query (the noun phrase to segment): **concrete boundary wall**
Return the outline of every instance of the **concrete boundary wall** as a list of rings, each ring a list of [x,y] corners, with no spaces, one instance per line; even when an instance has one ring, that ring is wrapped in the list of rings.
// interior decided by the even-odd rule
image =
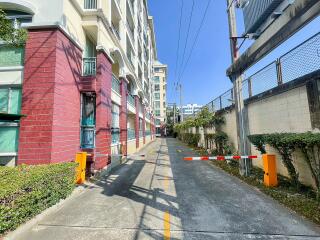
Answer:
[[[259,96],[245,101],[245,105],[248,122],[248,130],[247,135],[255,134],[288,132],[299,133],[311,131],[318,132],[319,130],[313,122],[318,122],[314,118],[320,111],[320,107],[313,107],[319,95],[311,95],[310,91],[315,91],[318,85],[318,77],[312,76],[289,84],[278,89],[276,88],[263,93]],[[220,111],[225,118],[225,125],[222,126],[222,130],[229,136],[229,141],[234,147],[236,153],[238,150],[238,142],[236,120],[236,113],[234,107],[230,107]],[[294,164],[299,174],[299,178],[301,182],[307,185],[315,185],[311,173],[300,151],[296,151],[293,155]],[[289,176],[287,171],[282,162],[281,156],[277,152],[277,151],[269,146],[267,146],[267,152],[277,156],[277,167],[278,173],[284,176]],[[259,151],[256,150],[254,146],[250,143],[250,148],[248,154],[258,155],[258,159],[253,160],[253,165],[263,169],[262,157]],[[200,129],[201,139],[198,146],[205,147],[204,133],[213,133],[215,129]],[[307,87],[311,83],[315,83],[313,88]],[[191,132],[196,133],[195,127]]]

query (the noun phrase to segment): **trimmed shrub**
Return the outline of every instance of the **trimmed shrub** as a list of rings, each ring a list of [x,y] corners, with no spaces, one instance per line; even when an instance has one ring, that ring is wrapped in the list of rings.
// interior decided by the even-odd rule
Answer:
[[[60,163],[62,164],[40,165],[36,166],[22,165],[14,168],[6,167],[0,167],[0,234],[13,229],[44,210],[70,195],[75,186],[75,171],[76,163]]]

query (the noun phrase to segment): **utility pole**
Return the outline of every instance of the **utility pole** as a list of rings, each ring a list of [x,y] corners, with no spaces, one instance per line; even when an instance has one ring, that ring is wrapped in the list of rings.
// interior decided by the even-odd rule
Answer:
[[[182,123],[184,118],[183,115],[182,100],[182,85],[180,82],[179,86],[180,94],[180,109],[181,121]]]
[[[174,120],[173,118],[174,124],[175,126],[176,122],[176,103],[174,103],[173,106],[173,113],[174,117],[173,115]]]
[[[241,155],[247,155],[248,151],[244,121],[244,104],[242,94],[242,73],[238,73],[230,77],[233,84],[234,91],[234,100],[236,113],[238,142],[238,148]],[[239,52],[237,40],[237,30],[235,8],[235,0],[227,0],[227,8],[229,28],[230,43],[231,55],[231,60],[233,64],[239,57]],[[241,159],[239,163],[240,173],[241,175],[246,176],[250,175],[251,167],[251,159]]]

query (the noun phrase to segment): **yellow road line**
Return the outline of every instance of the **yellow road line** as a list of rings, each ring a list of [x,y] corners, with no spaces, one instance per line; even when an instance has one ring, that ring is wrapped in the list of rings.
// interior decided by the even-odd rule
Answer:
[[[170,216],[169,211],[166,211],[164,215],[164,240],[170,240]]]

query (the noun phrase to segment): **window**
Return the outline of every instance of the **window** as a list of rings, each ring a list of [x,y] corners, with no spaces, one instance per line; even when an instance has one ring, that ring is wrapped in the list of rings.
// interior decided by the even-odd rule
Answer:
[[[160,101],[155,101],[155,108],[158,109],[160,108]]]
[[[154,71],[157,72],[161,72],[161,68],[156,67],[155,69],[154,67]]]
[[[156,119],[155,122],[156,125],[161,125],[161,120],[160,119]]]
[[[0,47],[0,67],[17,66],[23,66],[24,64],[24,48],[5,46],[5,45]]]
[[[155,110],[155,116],[160,117],[160,110]]]
[[[82,95],[82,99],[81,130],[81,148],[94,148],[95,144],[95,126],[96,118],[95,114],[96,98],[94,94],[92,93],[83,93]]]
[[[160,77],[159,76],[155,76],[154,78],[154,82],[157,83],[161,82],[160,81]]]
[[[0,111],[1,113],[16,114],[20,114],[21,104],[21,95],[22,95],[20,87],[1,87],[0,85]]]
[[[12,123],[4,122],[0,122],[0,153],[14,153],[18,151],[18,142],[19,130],[18,123]]]
[[[155,84],[155,91],[160,91],[160,85],[159,84]]]
[[[114,104],[112,104],[112,125],[111,129],[112,139],[112,144],[118,144],[120,141],[120,109],[118,105]]]
[[[163,108],[166,108],[166,104],[167,103],[163,102]]]
[[[155,100],[160,100],[160,93],[156,93],[154,94]]]
[[[140,138],[143,137],[143,119],[139,118],[139,136]]]

